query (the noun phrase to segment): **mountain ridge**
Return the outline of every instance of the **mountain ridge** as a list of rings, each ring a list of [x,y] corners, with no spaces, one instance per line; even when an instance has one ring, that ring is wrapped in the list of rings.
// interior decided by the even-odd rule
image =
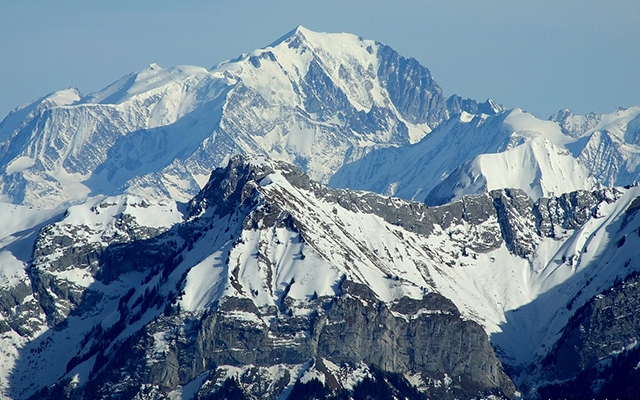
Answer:
[[[185,202],[197,193],[211,169],[224,164],[227,156],[240,152],[261,152],[275,158],[294,162],[315,179],[325,181],[344,163],[358,159],[371,148],[400,145],[417,141],[452,114],[464,109],[497,110],[499,106],[488,100],[484,105],[455,97],[445,98],[428,70],[413,59],[405,59],[387,46],[347,34],[316,33],[300,27],[274,47],[266,47],[219,64],[212,70],[187,66],[163,69],[156,65],[126,76],[104,89],[69,104],[58,106],[50,104],[38,113],[29,115],[21,130],[5,122],[6,132],[0,132],[0,137],[12,138],[4,141],[3,165],[13,164],[0,175],[0,185],[5,201],[51,207],[83,199],[90,194],[116,194],[124,191],[157,198],[168,197]]]
[[[50,94],[9,114],[0,125],[0,219],[11,223],[0,225],[0,398],[217,398],[233,394],[241,398],[291,398],[314,393],[317,398],[345,398],[385,393],[391,398],[500,398],[615,394],[615,383],[632,380],[638,360],[634,345],[639,339],[633,309],[640,241],[638,168],[640,107],[583,116],[564,109],[544,122],[519,109],[507,110],[495,103],[445,96],[427,68],[380,43],[347,34],[316,33],[299,26],[272,44],[209,68],[186,66],[164,69],[154,64],[84,97],[74,87]],[[591,377],[602,383],[576,388]]]
[[[458,309],[451,316],[473,322],[492,342],[503,361],[518,367],[546,354],[546,343],[551,345],[572,313],[564,304],[570,301],[577,308],[624,273],[635,242],[639,224],[630,210],[640,193],[636,187],[623,192],[608,191],[578,192],[534,203],[523,191],[505,190],[472,196],[438,208],[369,193],[328,188],[312,181],[293,165],[261,156],[244,155],[232,158],[226,168],[214,170],[209,183],[181,214],[173,202],[155,203],[131,195],[98,199],[72,208],[62,220],[41,230],[29,274],[36,299],[25,295],[23,309],[34,311],[31,321],[41,320],[44,336],[59,344],[42,353],[25,353],[17,371],[25,373],[36,360],[43,374],[51,371],[43,358],[61,346],[72,346],[68,357],[49,367],[59,371],[59,363],[67,363],[68,378],[78,374],[80,394],[88,381],[90,390],[121,390],[102,371],[103,362],[123,374],[130,370],[115,362],[165,346],[159,338],[180,318],[203,318],[193,334],[217,320],[205,341],[251,327],[251,331],[275,330],[277,318],[299,318],[299,330],[317,329],[305,322],[323,302],[346,295],[343,306],[360,310],[355,304],[379,304],[375,312],[366,305],[362,312],[393,330],[423,314],[428,318],[439,318],[440,311],[417,312],[414,305],[401,312],[394,303],[413,304],[433,295]],[[207,371],[203,364],[180,379],[171,365],[175,356],[187,362],[179,352],[162,350],[157,357],[163,367],[147,377],[160,384],[159,393],[167,393]],[[272,367],[232,352],[224,356],[222,376],[234,376],[231,371],[244,363]],[[280,344],[264,344],[263,350],[282,348],[304,346],[309,335],[293,335]],[[373,361],[361,351],[358,356],[389,372],[411,374],[406,367],[390,367],[389,361]],[[358,359],[318,352],[325,362],[356,364]],[[487,388],[499,381],[509,397],[510,381],[494,377],[488,382],[473,373]],[[17,330],[26,320],[5,310],[4,316]],[[87,340],[62,342],[58,330]],[[281,355],[283,362],[301,365],[303,358]],[[202,355],[218,366],[222,362],[206,350]],[[107,349],[122,347],[116,358],[106,357]],[[366,326],[359,322],[351,327],[367,337]],[[235,338],[226,346],[244,348],[247,344]],[[464,385],[461,393],[477,393],[474,384]],[[598,265],[600,257],[608,258],[615,268]],[[421,374],[427,392],[437,389]],[[486,301],[510,286],[507,296]],[[104,328],[91,334],[89,320]],[[261,358],[256,346],[242,350]],[[526,331],[531,339],[526,349],[521,344]],[[531,304],[546,303],[544,315]],[[158,221],[159,209],[172,218]],[[288,386],[298,380],[290,369]],[[528,271],[529,277],[519,282],[517,276]],[[624,247],[607,245],[618,242],[625,237]],[[496,274],[512,282],[508,285],[496,278]],[[456,371],[443,366],[433,371]],[[334,337],[326,343],[343,343]],[[351,304],[350,295],[360,299]],[[23,386],[16,381],[14,391]]]

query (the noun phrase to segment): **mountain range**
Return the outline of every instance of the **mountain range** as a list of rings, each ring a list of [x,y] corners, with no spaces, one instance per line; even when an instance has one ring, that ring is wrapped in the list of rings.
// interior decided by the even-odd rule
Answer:
[[[71,87],[17,108],[0,123],[0,234],[0,384],[3,398],[257,399],[631,397],[637,394],[640,329],[638,296],[640,181],[640,106],[606,114],[577,115],[565,109],[543,121],[520,109],[507,110],[496,102],[445,96],[427,68],[382,44],[347,34],[316,33],[300,26],[268,46],[207,68],[186,66],[164,69],[154,64],[86,97]]]

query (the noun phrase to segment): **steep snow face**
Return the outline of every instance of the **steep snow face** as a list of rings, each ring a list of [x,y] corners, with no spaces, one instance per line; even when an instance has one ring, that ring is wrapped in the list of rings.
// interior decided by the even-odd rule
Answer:
[[[571,191],[598,188],[598,183],[588,169],[573,158],[568,150],[558,146],[541,136],[531,138],[523,143],[502,152],[489,154],[482,154],[457,168],[443,182],[438,185],[426,196],[425,203],[432,205],[444,204],[468,194],[475,194],[502,188],[518,188],[523,190],[532,198],[536,200],[544,196],[551,196]]]
[[[565,147],[576,140],[563,134],[558,125],[552,122],[539,120],[527,113],[515,109],[492,116],[484,115],[476,116],[465,113],[444,123],[416,145],[373,151],[361,159],[345,166],[330,179],[330,186],[369,190],[408,199],[425,200],[430,204],[442,204],[466,194],[474,194],[501,188],[521,188],[534,199],[572,190],[597,188],[598,184],[587,169],[578,162]]]
[[[563,127],[579,125],[572,132],[573,136],[580,137],[577,141],[567,146],[582,164],[588,167],[601,183],[608,186],[617,186],[630,185],[640,182],[640,107],[633,107],[626,109],[620,109],[614,113],[601,115],[590,114],[586,116],[571,114],[566,115],[562,118],[558,117]]]
[[[42,225],[59,214],[61,210],[44,210],[32,207],[4,204],[0,203],[0,239],[0,287],[5,290],[15,286],[26,278],[25,268],[30,258],[37,231]]]
[[[330,179],[329,184],[333,187],[361,189],[408,199],[419,199],[426,195],[425,188],[431,189],[462,162],[483,153],[492,152],[496,146],[503,145],[507,135],[501,129],[505,114],[500,114],[492,118],[485,115],[475,116],[463,112],[458,118],[452,118],[415,145],[371,151],[361,159],[344,166]]]
[[[255,90],[269,103],[284,103],[305,109],[305,98],[301,98],[296,92],[307,77],[309,70],[319,66],[325,74],[322,78],[328,78],[336,88],[344,94],[351,105],[359,111],[369,111],[373,105],[383,106],[384,99],[388,99],[376,78],[378,67],[377,50],[379,45],[371,40],[365,40],[350,34],[330,34],[313,32],[303,27],[299,27],[270,46],[242,56],[237,60],[220,64],[213,70],[228,73],[241,77],[244,84]]]
[[[157,198],[171,198],[186,202],[204,185],[212,168],[225,164],[231,154],[255,152],[295,163],[313,178],[325,182],[346,162],[357,160],[372,149],[415,143],[451,115],[462,110],[494,112],[498,109],[495,103],[480,104],[454,96],[446,100],[428,70],[412,59],[405,59],[388,47],[348,34],[318,33],[299,27],[272,45],[218,65],[210,70],[188,66],[164,69],[154,64],[139,72],[126,76],[104,89],[83,98],[74,90],[56,94],[13,112],[0,126],[0,198],[6,202],[54,207],[59,204],[80,201],[88,196],[126,192]]]

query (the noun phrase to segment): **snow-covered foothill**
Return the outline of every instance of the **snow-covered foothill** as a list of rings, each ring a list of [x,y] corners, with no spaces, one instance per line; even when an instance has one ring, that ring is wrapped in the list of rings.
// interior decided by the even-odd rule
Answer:
[[[557,123],[540,120],[518,108],[493,115],[472,115],[464,113],[442,124],[418,143],[413,145],[372,151],[359,160],[341,168],[330,180],[330,186],[367,190],[438,205],[460,198],[466,194],[475,194],[503,188],[515,188],[523,190],[535,199],[580,189],[590,190],[597,188],[599,184],[588,168],[575,158],[567,147],[577,140],[563,133]]]

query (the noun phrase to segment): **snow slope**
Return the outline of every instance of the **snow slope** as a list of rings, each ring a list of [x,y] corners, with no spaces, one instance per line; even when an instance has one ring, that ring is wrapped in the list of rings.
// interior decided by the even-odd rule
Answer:
[[[598,187],[597,181],[590,175],[590,171],[572,156],[566,147],[576,140],[562,132],[556,123],[536,119],[530,114],[514,109],[493,116],[483,115],[476,116],[464,113],[444,123],[418,143],[410,146],[372,151],[360,160],[344,166],[330,180],[330,186],[368,190],[408,199],[425,200],[430,204],[442,204],[466,194],[474,194],[501,188],[521,188],[534,199],[579,189],[592,189]]]
[[[532,198],[536,200],[544,196],[551,196],[571,191],[597,188],[598,184],[587,168],[577,162],[565,148],[555,145],[543,137],[534,137],[521,144],[501,152],[496,153],[482,154],[458,167],[444,180],[430,191],[424,201],[428,204],[433,205],[444,204],[452,200],[458,199],[467,194],[475,194],[500,188],[515,188],[522,189]]]
[[[139,72],[128,75],[102,90],[83,97],[73,89],[48,96],[9,115],[0,126],[0,199],[5,202],[53,207],[93,196],[127,192],[154,198],[170,198],[187,202],[206,182],[211,169],[224,164],[232,154],[254,152],[295,163],[316,180],[325,181],[346,162],[356,160],[371,149],[417,142],[440,123],[463,108],[494,111],[500,108],[490,101],[483,105],[454,96],[446,100],[428,70],[412,59],[405,59],[386,46],[348,34],[315,33],[300,26],[272,45],[219,64],[209,70],[200,67],[184,66],[164,69],[154,64]]]

